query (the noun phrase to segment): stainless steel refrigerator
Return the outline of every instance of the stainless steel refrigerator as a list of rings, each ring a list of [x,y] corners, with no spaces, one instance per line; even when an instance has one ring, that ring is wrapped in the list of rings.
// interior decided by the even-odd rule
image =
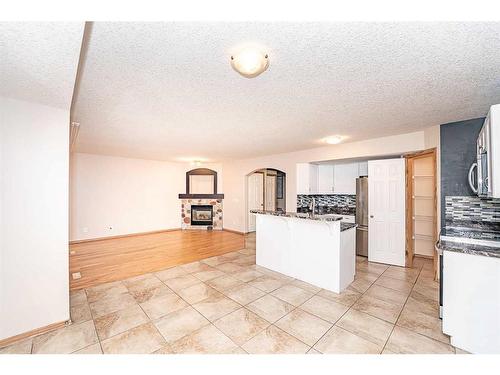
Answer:
[[[357,226],[356,231],[356,254],[362,256],[368,256],[368,177],[360,177],[356,179],[356,215],[355,217]]]

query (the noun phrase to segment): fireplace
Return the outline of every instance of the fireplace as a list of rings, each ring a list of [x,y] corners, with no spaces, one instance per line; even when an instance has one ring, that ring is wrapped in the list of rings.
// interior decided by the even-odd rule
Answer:
[[[223,230],[223,202],[224,194],[218,193],[217,188],[217,172],[206,168],[198,168],[186,172],[186,193],[179,194],[179,199],[181,199],[181,228],[184,230]]]
[[[213,225],[213,205],[191,205],[191,225],[209,226]]]

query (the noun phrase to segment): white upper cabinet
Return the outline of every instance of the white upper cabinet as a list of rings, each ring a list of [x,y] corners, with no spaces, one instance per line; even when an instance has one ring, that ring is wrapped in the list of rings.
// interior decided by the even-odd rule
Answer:
[[[358,172],[359,176],[368,176],[368,162],[366,161],[362,162],[359,162],[358,165]]]
[[[318,165],[313,164],[309,164],[309,173],[310,193],[313,194],[317,194],[318,192]]]
[[[319,194],[332,194],[334,191],[334,165],[330,164],[321,164],[318,168],[318,190]]]
[[[334,168],[334,194],[356,194],[356,180],[359,176],[359,167],[358,163],[350,163],[346,164],[336,164]]]
[[[318,194],[318,165],[307,163],[297,163],[297,194]]]
[[[319,165],[308,163],[301,163],[297,164],[297,194],[356,194],[356,178],[362,175],[367,175],[367,162],[363,163],[333,164],[323,164]]]

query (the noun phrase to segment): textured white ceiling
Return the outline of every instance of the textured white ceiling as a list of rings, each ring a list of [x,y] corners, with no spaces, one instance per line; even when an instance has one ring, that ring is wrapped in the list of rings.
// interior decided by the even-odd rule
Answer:
[[[38,22],[0,22],[0,95],[23,100],[35,102],[60,108],[69,109],[71,102],[83,34],[84,23]]]
[[[323,137],[335,134],[347,136],[351,141],[408,132],[447,122],[484,116],[491,104],[500,103],[500,23],[259,23],[98,23],[93,26],[74,117],[81,125],[77,151],[166,160],[187,157],[215,160],[246,157],[304,149],[319,146]],[[267,48],[271,67],[259,77],[252,79],[243,78],[230,68],[229,57],[234,48],[245,42],[255,42]]]

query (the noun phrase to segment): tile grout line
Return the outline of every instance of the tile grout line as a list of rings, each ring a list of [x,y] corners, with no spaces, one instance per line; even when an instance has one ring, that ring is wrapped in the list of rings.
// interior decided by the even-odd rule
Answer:
[[[419,268],[419,271],[417,276],[412,284],[412,287],[409,292],[400,312],[397,317],[390,334],[389,335],[384,346],[382,351],[385,350],[385,346],[386,347],[389,340],[393,333],[399,319],[403,311],[412,292],[418,279],[419,278],[423,268],[423,264],[422,267]]]
[[[406,305],[409,298],[422,271],[423,267],[422,266],[419,270],[417,277],[416,277],[414,282],[412,283],[412,287],[409,292],[406,298],[402,308],[398,315],[390,333],[385,343],[381,353],[384,351],[393,333],[399,319]]]
[[[175,340],[175,342],[180,340],[187,336],[188,336],[204,328],[209,325],[211,325],[219,331],[239,348],[243,349],[233,341],[233,340],[218,329],[213,322],[204,315],[197,309],[191,304],[174,291],[173,289],[169,288],[176,295],[182,300],[190,307],[193,309],[209,322],[210,323],[194,331],[187,335],[185,335],[177,340]],[[224,315],[217,319],[217,320],[222,318],[230,314],[235,311],[239,310],[242,306],[238,303],[235,301],[231,299],[231,300],[241,306],[237,309],[229,313]],[[227,298],[224,294],[218,291],[214,288],[202,281],[201,280],[202,283],[215,290],[223,295]],[[163,335],[159,332],[169,346],[171,346],[171,344],[167,342]],[[170,314],[170,313],[158,318],[158,320]],[[164,282],[158,278],[164,285],[168,287]],[[156,325],[152,322],[156,329],[157,329]],[[207,298],[203,300],[205,300],[209,298],[208,296]],[[192,276],[195,277],[196,279],[196,276]],[[177,310],[178,311],[181,309]]]
[[[338,326],[337,324],[342,318],[344,316],[349,312],[352,310],[357,311],[359,311],[353,308],[353,307],[359,299],[361,299],[376,282],[390,267],[389,265],[383,272],[378,275],[376,279],[372,281],[370,285],[364,292],[360,293],[360,295],[354,303],[350,305],[344,314],[340,317],[336,321],[333,325],[348,332],[357,336],[361,337],[350,331]],[[395,323],[391,323],[386,321],[385,320],[370,314],[366,312],[362,312],[377,319],[379,319],[392,325],[392,329],[394,329]],[[315,346],[331,329],[331,328],[314,344]],[[387,341],[390,336],[391,335],[389,335],[384,344],[384,348]],[[365,339],[366,341],[371,342],[371,341]],[[379,298],[373,297],[374,298],[378,299]],[[383,347],[381,351],[382,353],[383,349]],[[365,263],[366,262],[361,262],[361,263]],[[368,264],[368,260],[366,261]],[[364,279],[368,281],[370,280]]]
[[[164,286],[181,300],[196,311],[208,321],[208,325],[212,325],[222,334],[226,337],[237,347],[245,352],[242,346],[266,329],[261,330],[240,345],[237,344],[216,326],[215,322],[243,308],[250,311],[247,306],[257,300],[265,297],[269,295],[285,303],[291,304],[294,308],[273,322],[268,321],[269,325],[268,327],[273,327],[294,338],[308,347],[307,352],[310,352],[314,347],[333,327],[343,328],[336,325],[344,316],[352,310],[356,310],[353,307],[359,299],[363,297],[382,276],[397,280],[407,281],[404,279],[398,279],[384,274],[392,267],[389,264],[382,273],[378,274],[377,278],[371,282],[368,288],[366,288],[364,292],[360,293],[357,291],[359,295],[355,302],[348,306],[344,305],[347,309],[333,324],[312,313],[312,315],[333,325],[311,346],[300,339],[278,327],[276,324],[285,317],[298,309],[321,292],[322,288],[315,292],[312,291],[293,284],[298,279],[292,278],[289,280],[280,279],[279,277],[272,274],[263,273],[262,276],[264,276],[284,282],[283,284],[269,291],[267,291],[257,288],[256,289],[264,293],[264,295],[253,300],[244,305],[228,296],[226,293],[239,287],[246,285],[254,288],[256,287],[247,283],[252,282],[254,279],[247,281],[240,280],[232,275],[234,272],[230,273],[220,270],[216,267],[210,266],[208,263],[207,265],[223,273],[220,277],[226,276],[234,278],[242,283],[242,284],[234,286],[222,292],[208,285],[206,281],[200,279],[191,272],[191,273],[184,271],[186,275],[189,275],[197,279],[201,283],[207,287],[216,291],[226,298],[236,303],[239,307],[235,310],[221,316],[214,320],[213,322],[200,312],[194,306],[179,295],[176,291],[172,289],[162,280],[157,277],[155,273],[163,270],[142,274],[145,275],[149,274],[156,279]],[[295,306],[277,296],[272,294],[277,290],[288,285],[290,285],[313,294],[299,305]],[[412,286],[408,293],[400,311],[399,312],[397,317],[395,323],[388,323],[392,324],[392,330],[385,342],[381,352],[385,349],[389,340],[393,333],[399,319],[403,311],[406,306],[410,296],[414,289],[424,269],[424,265],[418,268],[418,273],[412,284]],[[145,315],[148,321],[144,324],[150,323],[155,327],[155,331],[162,337],[165,343],[163,347],[170,345],[162,335],[155,323],[147,314],[144,309],[131,294],[127,286],[123,282],[124,280],[113,281],[123,285],[124,285],[127,290],[126,294],[132,297],[141,310]],[[95,323],[95,319],[97,319],[90,308],[90,304],[88,300],[87,288],[82,288],[86,298],[86,303],[89,307],[93,327],[102,353],[104,353],[102,346],[102,341],[97,331]],[[412,332],[442,344],[447,344],[428,336],[411,330],[410,331]],[[242,265],[235,263],[240,267],[249,270],[253,270],[260,273],[260,272],[250,265]],[[36,335],[31,338],[31,343],[30,352],[33,353],[34,344],[33,339],[39,335]],[[250,255],[242,254],[237,251],[232,251],[218,256],[220,256],[234,252],[244,256],[252,256]],[[94,343],[76,350],[73,353],[89,347],[96,344]],[[106,339],[109,339],[125,332],[128,330],[116,334]],[[234,263],[233,260],[229,260],[220,264],[229,263]],[[402,291],[379,285],[380,286],[399,292]],[[181,267],[182,265],[175,266],[166,268],[165,270],[177,267]],[[378,319],[385,320],[372,315],[368,313],[366,314]],[[325,297],[319,296],[336,303],[342,304],[336,301],[333,301]],[[456,348],[449,344],[448,345],[452,348],[456,354]],[[200,262],[205,264],[202,259],[191,262]],[[79,325],[87,322],[87,320],[73,325]],[[157,321],[165,316],[169,315],[171,313],[168,313],[156,320]],[[359,263],[361,264],[370,262],[364,261]],[[124,309],[116,310],[119,311],[124,310],[129,307],[125,307]],[[193,331],[191,334],[201,329]],[[130,329],[133,329],[141,325],[137,326]],[[356,267],[358,264],[356,261]],[[347,330],[345,331],[353,333]],[[208,297],[203,300],[210,298]]]
[[[85,288],[84,291],[91,315],[92,320],[100,348],[101,348],[101,353],[105,355],[104,350],[102,345],[102,341],[97,331],[95,324],[95,319],[98,319],[94,315],[91,308],[90,309],[90,304],[88,301],[88,294],[87,292],[88,288]],[[128,289],[122,282],[121,279],[118,283],[124,286],[127,290],[127,294],[129,294]]]
[[[404,327],[397,324],[397,320],[398,321],[401,314],[405,307],[408,300],[416,285],[422,271],[423,271],[423,266],[420,270],[419,274],[415,280],[415,282],[414,282],[411,290],[410,293],[405,301],[403,308],[398,316],[398,320],[397,318],[395,325],[396,326],[403,328],[415,334],[419,335],[436,342],[442,344],[450,346],[455,352],[456,355],[456,347],[454,347],[451,343],[446,343],[441,341],[422,333],[417,332],[409,328]]]
[[[345,312],[345,313],[340,316],[333,324],[331,328],[317,340],[311,348],[313,348],[314,349],[314,346],[317,345],[320,340],[327,335],[328,332],[335,326],[342,329],[343,328],[336,325],[338,321],[350,311],[356,309],[353,309],[354,304],[366,293],[375,282],[389,267],[387,267],[370,285],[363,293],[360,293],[360,295],[355,302],[351,304]],[[355,334],[351,332],[346,330],[348,332],[352,334]],[[316,349],[315,350],[319,351],[320,350]],[[325,353],[319,352],[323,354]],[[367,262],[368,264],[368,259]]]

